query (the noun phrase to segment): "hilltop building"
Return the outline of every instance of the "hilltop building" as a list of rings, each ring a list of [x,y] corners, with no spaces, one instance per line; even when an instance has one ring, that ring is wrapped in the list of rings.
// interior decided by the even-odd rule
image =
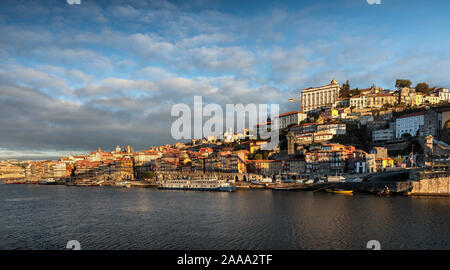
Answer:
[[[318,87],[310,87],[302,90],[301,95],[301,106],[302,112],[308,112],[323,107],[332,107],[333,105],[339,97],[340,93],[340,86],[337,81],[333,79],[330,84],[324,86]]]

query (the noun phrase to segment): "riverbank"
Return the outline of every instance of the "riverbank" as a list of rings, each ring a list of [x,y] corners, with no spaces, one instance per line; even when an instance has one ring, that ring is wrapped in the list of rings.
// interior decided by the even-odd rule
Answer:
[[[250,190],[262,190],[287,191],[311,191],[315,192],[329,189],[350,190],[354,192],[365,193],[380,195],[396,195],[419,196],[450,196],[450,176],[445,176],[432,177],[416,180],[396,182],[391,181],[375,182],[331,182],[308,184],[280,183],[280,184],[271,183],[263,184],[252,184],[248,182],[235,182],[236,189],[241,191]],[[155,188],[159,186],[156,181],[137,181],[117,182],[104,182],[100,184],[90,185],[87,184],[73,185],[68,186],[81,186],[85,187],[92,186],[126,187]],[[16,181],[3,184],[24,184],[35,185],[38,183],[28,183],[24,181]]]

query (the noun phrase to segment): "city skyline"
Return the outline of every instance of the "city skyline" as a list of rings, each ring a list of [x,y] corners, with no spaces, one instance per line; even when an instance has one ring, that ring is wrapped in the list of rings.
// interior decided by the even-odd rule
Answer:
[[[242,4],[230,1],[216,2],[204,1],[184,2],[154,1],[85,1],[78,5],[69,5],[64,1],[7,1],[3,4],[0,19],[1,44],[0,57],[0,156],[58,156],[64,153],[94,149],[99,146],[107,149],[119,145],[132,145],[137,149],[174,142],[170,136],[170,126],[176,118],[170,116],[170,110],[175,103],[191,104],[194,95],[202,95],[206,102],[221,104],[253,103],[280,104],[280,113],[297,110],[299,103],[289,103],[287,99],[299,97],[301,89],[327,84],[334,77],[341,85],[348,79],[352,87],[366,88],[373,84],[388,89],[394,89],[395,78],[410,79],[415,84],[424,81],[433,86],[449,87],[450,80],[443,71],[450,66],[449,43],[441,37],[449,34],[445,11],[450,5],[444,1],[434,1],[432,7],[421,1],[384,1],[379,5],[370,5],[365,1],[313,1],[273,3],[263,2],[249,2]]]

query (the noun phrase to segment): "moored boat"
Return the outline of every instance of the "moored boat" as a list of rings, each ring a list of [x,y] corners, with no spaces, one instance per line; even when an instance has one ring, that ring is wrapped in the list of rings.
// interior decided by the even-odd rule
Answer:
[[[327,192],[338,194],[353,195],[353,190],[348,190],[334,189],[336,190],[332,189],[325,189],[326,193]]]
[[[187,180],[183,179],[176,179],[164,180],[160,181],[158,189],[186,190],[201,191],[226,191],[231,192],[236,190],[236,186],[232,185],[224,180],[220,180],[216,178],[209,178],[205,179],[191,179]]]
[[[43,179],[38,181],[38,184],[43,185],[56,185],[56,181],[52,178],[46,178],[48,179]]]
[[[284,185],[280,184],[282,185],[277,185],[273,187],[272,186],[272,190],[277,191],[290,191],[303,190],[307,190],[309,187],[307,185],[301,184],[292,184]]]
[[[262,183],[252,183],[254,184],[250,184],[249,187],[252,189],[266,189],[267,187],[267,185]]]

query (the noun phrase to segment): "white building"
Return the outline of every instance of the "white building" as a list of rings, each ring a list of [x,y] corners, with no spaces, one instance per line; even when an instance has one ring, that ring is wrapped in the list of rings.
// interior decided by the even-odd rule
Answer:
[[[396,138],[401,138],[402,135],[406,133],[411,135],[412,136],[416,136],[420,126],[425,124],[424,123],[424,118],[425,112],[421,112],[417,113],[414,113],[401,116],[396,119]]]
[[[345,135],[346,133],[346,124],[340,123],[329,123],[325,124],[318,124],[317,127],[317,134],[322,134],[327,133],[325,134],[340,135]]]
[[[337,81],[333,79],[330,84],[320,87],[310,87],[302,90],[301,94],[302,112],[306,112],[314,110],[321,107],[327,107],[331,108],[336,101],[339,97],[340,91],[340,86]]]
[[[350,107],[352,107],[356,109],[361,109],[366,108],[366,102],[367,104],[366,96],[364,95],[356,95],[351,97],[350,98]]]
[[[450,101],[450,92],[448,88],[444,88],[439,90],[439,99],[442,101]]]
[[[279,120],[280,126],[279,124],[280,129],[282,129],[286,128],[291,125],[299,125],[301,121],[305,120],[307,117],[307,115],[306,114],[299,111],[292,111],[294,112],[290,112],[279,115]]]

